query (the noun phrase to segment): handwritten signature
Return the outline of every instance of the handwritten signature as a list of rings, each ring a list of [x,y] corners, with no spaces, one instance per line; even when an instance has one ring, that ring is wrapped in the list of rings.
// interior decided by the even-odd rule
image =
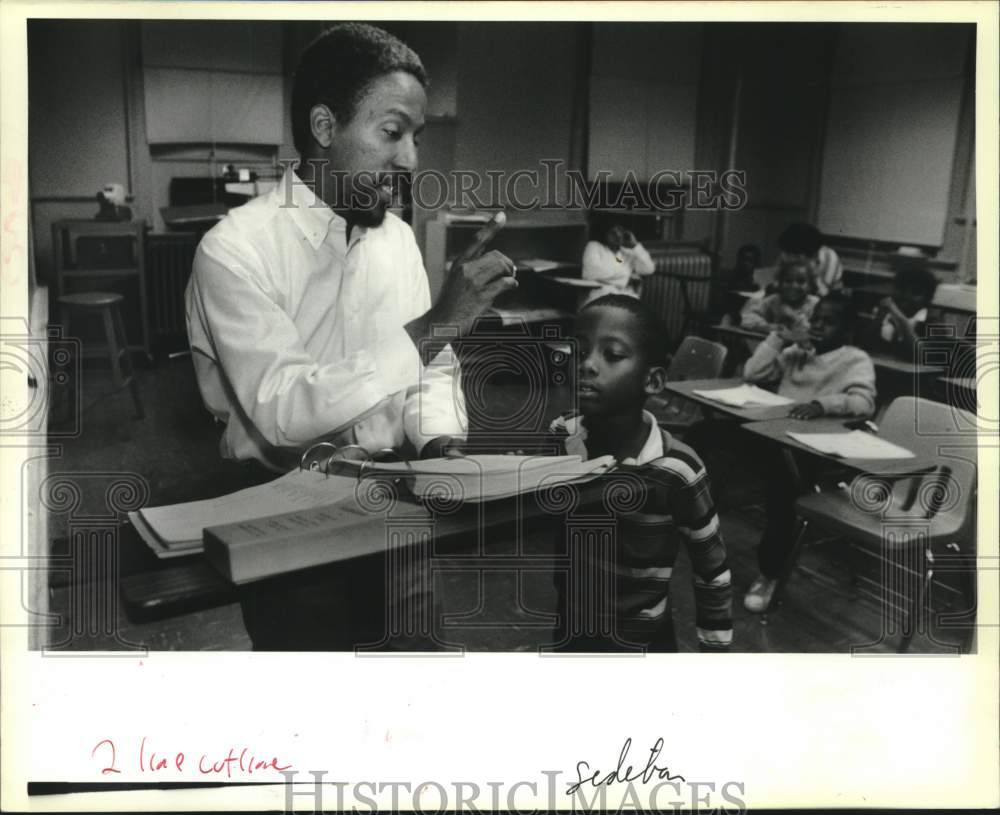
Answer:
[[[668,767],[659,767],[655,763],[663,747],[663,737],[659,738],[649,750],[649,756],[641,772],[633,774],[634,768],[630,764],[626,769],[625,764],[632,741],[630,737],[625,741],[620,753],[617,766],[615,770],[602,776],[601,770],[593,770],[591,775],[591,767],[587,761],[579,761],[576,765],[578,781],[568,786],[565,794],[572,795],[584,784],[589,782],[594,788],[615,783],[629,783],[640,779],[642,783],[647,783],[654,778],[671,781],[684,781],[684,776],[671,774]]]

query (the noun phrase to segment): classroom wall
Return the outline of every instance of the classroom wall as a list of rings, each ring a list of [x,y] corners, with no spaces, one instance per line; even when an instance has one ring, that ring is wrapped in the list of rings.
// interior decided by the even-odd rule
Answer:
[[[424,169],[514,170],[539,168],[540,158],[558,159],[582,170],[602,142],[591,129],[592,84],[634,81],[643,94],[645,128],[622,131],[622,155],[643,154],[635,165],[686,162],[693,131],[693,166],[699,169],[728,169],[734,121],[736,126],[735,168],[748,172],[748,205],[737,213],[685,212],[683,238],[708,240],[729,264],[740,243],[755,242],[771,257],[776,253],[775,238],[791,219],[816,220],[820,169],[834,51],[841,27],[764,24],[655,25],[439,22],[389,22],[385,25],[419,51],[431,75],[428,125],[420,153]],[[287,115],[280,146],[262,149],[236,145],[153,148],[146,143],[140,31],[135,21],[33,21],[29,28],[30,158],[32,206],[39,281],[46,283],[51,265],[51,222],[64,217],[93,217],[95,192],[107,181],[121,181],[131,190],[133,212],[160,230],[159,207],[166,205],[169,177],[180,174],[209,175],[229,161],[269,168],[274,157],[295,157]],[[974,119],[970,87],[966,84],[948,199],[949,212],[942,253],[960,260],[965,244],[964,210],[975,211],[971,180]],[[280,22],[284,97],[289,100],[292,75],[300,50],[327,25],[323,21]],[[417,211],[414,227],[421,246],[429,213]]]
[[[824,151],[818,225],[826,233],[937,247],[943,244],[972,26],[951,24],[840,26],[831,79],[830,119]]]
[[[120,21],[98,21],[29,20],[29,78],[29,165],[33,224],[38,278],[41,284],[48,282],[51,265],[51,224],[62,218],[91,218],[97,211],[96,192],[107,182],[120,182],[130,191],[133,185],[127,114],[128,88],[125,77],[126,50]]]
[[[454,163],[455,169],[494,170],[511,173],[521,169],[543,171],[539,159],[562,160],[570,167],[581,168],[578,125],[579,81],[585,80],[588,29],[585,25],[544,23],[461,23],[457,26],[457,115]],[[526,183],[517,184],[517,196],[542,195],[542,186]]]
[[[835,30],[827,25],[761,23],[750,25],[725,24],[706,26],[704,80],[701,87],[698,139],[703,146],[698,165],[718,170],[734,169],[746,172],[747,204],[739,211],[714,213],[688,218],[684,236],[705,238],[720,251],[722,265],[732,264],[738,247],[748,242],[760,246],[766,260],[777,254],[776,238],[790,221],[813,219],[828,92],[827,84]]]

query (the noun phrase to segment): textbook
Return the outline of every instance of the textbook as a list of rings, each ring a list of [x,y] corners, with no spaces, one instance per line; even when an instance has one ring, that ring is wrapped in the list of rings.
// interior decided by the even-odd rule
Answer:
[[[804,433],[788,431],[788,436],[806,446],[828,455],[844,458],[867,459],[906,459],[915,457],[913,452],[859,429],[844,433]]]
[[[582,462],[579,456],[528,456],[480,455],[415,461],[366,464],[362,473],[360,462],[339,460],[328,463],[336,472],[355,471],[362,482],[373,478],[375,493],[379,476],[405,483],[418,500],[373,501],[376,506],[365,506],[353,495],[327,506],[308,508],[271,517],[207,527],[204,531],[205,553],[212,566],[233,582],[239,584],[386,551],[391,546],[412,546],[428,535],[439,539],[467,533],[545,514],[535,503],[517,507],[497,500],[569,482],[587,482],[609,469],[615,460],[609,456]]]
[[[712,390],[694,390],[693,393],[722,403],[734,407],[757,406],[780,406],[793,404],[793,400],[763,389],[751,384],[743,384],[737,387]]]
[[[300,509],[328,505],[354,493],[356,482],[354,478],[297,469],[270,482],[216,498],[159,507],[146,507],[127,515],[140,537],[160,559],[195,554],[203,550],[203,531],[206,526],[237,522],[275,515]]]

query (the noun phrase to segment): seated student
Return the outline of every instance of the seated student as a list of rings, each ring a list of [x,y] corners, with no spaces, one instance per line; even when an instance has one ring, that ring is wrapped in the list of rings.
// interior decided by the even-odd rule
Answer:
[[[559,585],[561,629],[556,646],[581,651],[616,650],[639,646],[658,651],[677,651],[667,585],[682,542],[687,547],[693,571],[697,633],[702,650],[727,649],[732,639],[730,571],[703,464],[694,451],[659,428],[653,415],[643,408],[647,397],[661,391],[665,383],[665,333],[655,315],[644,303],[627,296],[609,294],[584,306],[577,319],[579,411],[557,418],[550,429],[567,454],[577,454],[588,459],[610,454],[642,479],[648,490],[640,511],[617,516],[616,563],[582,559],[587,575],[570,575],[573,585],[602,586],[602,576],[615,585],[609,610],[593,604],[606,599],[598,590],[582,597]],[[615,640],[603,639],[572,624],[601,617],[601,631],[614,630]]]
[[[814,309],[819,300],[817,296],[809,292],[810,282],[810,266],[800,260],[781,263],[776,280],[777,291],[771,294],[752,297],[747,300],[740,315],[740,325],[748,330],[774,331],[781,327],[806,329]]]
[[[792,418],[810,419],[822,416],[869,417],[875,412],[875,372],[871,359],[864,351],[849,344],[855,311],[849,298],[841,293],[832,293],[823,298],[815,309],[809,330],[781,328],[761,343],[744,368],[745,380],[757,383],[779,382],[778,393],[797,401],[789,410]],[[786,465],[778,448],[765,442],[750,448],[747,453],[764,475],[766,525],[758,550],[759,575],[753,582],[744,599],[745,609],[759,613],[767,609],[794,542],[797,481]],[[806,481],[812,473],[803,471]]]
[[[912,359],[918,340],[924,336],[929,309],[938,285],[938,280],[923,262],[906,262],[897,269],[893,285],[893,295],[882,300],[874,311],[865,344],[871,350],[885,351],[907,359]]]
[[[821,233],[814,225],[800,222],[796,222],[789,225],[779,237],[777,242],[780,251],[779,263],[794,261],[806,262],[810,264],[810,290],[820,296],[825,296],[828,292],[843,288],[843,268],[838,256],[834,250],[824,245]]]
[[[652,274],[655,270],[655,265],[646,249],[638,242],[633,233],[616,223],[610,223],[601,217],[592,221],[592,233],[596,239],[590,240],[585,247],[582,262],[582,278],[604,284],[600,287],[589,292],[585,303],[607,294],[623,294],[635,297],[639,296],[632,284],[640,277]]]
[[[731,289],[745,291],[755,291],[760,287],[754,278],[754,273],[761,264],[762,260],[762,253],[758,246],[751,244],[746,244],[739,247],[736,261],[728,284]]]
[[[718,305],[712,308],[712,312],[718,314],[722,318],[723,324],[739,324],[739,313],[746,300],[737,293],[757,291],[760,287],[754,278],[754,273],[761,264],[762,256],[758,246],[751,244],[746,244],[738,248],[735,265],[719,286],[713,286],[713,297]]]

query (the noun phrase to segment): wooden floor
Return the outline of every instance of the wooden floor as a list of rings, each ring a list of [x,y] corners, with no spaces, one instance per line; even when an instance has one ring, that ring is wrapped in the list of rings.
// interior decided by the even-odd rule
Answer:
[[[189,358],[179,358],[138,372],[147,414],[145,420],[134,420],[127,392],[107,397],[84,415],[80,437],[64,440],[49,464],[50,475],[62,474],[78,486],[81,503],[70,513],[51,513],[49,528],[57,553],[62,552],[69,527],[83,517],[109,514],[109,488],[123,477],[148,489],[148,504],[157,505],[225,494],[245,485],[245,468],[218,457],[218,432],[201,403]],[[766,616],[749,614],[742,607],[742,595],[756,574],[755,547],[763,525],[756,485],[737,469],[719,499],[720,518],[731,561],[734,583],[735,650],[745,652],[894,653],[899,640],[894,621],[869,589],[881,582],[879,567],[842,540],[809,539],[781,605]],[[515,572],[491,573],[481,585],[480,576],[472,572],[438,574],[436,586],[444,614],[438,635],[470,650],[529,651],[549,643],[556,602],[551,577],[542,573],[523,573],[519,602]],[[58,618],[47,639],[59,649],[243,650],[251,648],[238,605],[233,603],[140,623],[126,615],[114,585],[106,591],[107,611],[116,621],[105,626],[83,620],[68,586],[56,579],[50,591],[50,609]],[[962,597],[945,585],[930,598],[933,610],[912,643],[910,653],[954,653],[956,645],[967,640],[968,630],[947,624],[941,614],[962,612]],[[670,584],[680,651],[697,651],[689,561],[682,555]],[[513,385],[495,386],[490,398],[499,413],[527,398],[527,392]],[[85,369],[83,404],[110,387],[110,376],[100,369]],[[120,577],[151,564],[146,552],[120,552]],[[557,392],[546,407],[546,415],[556,415],[564,406]]]

